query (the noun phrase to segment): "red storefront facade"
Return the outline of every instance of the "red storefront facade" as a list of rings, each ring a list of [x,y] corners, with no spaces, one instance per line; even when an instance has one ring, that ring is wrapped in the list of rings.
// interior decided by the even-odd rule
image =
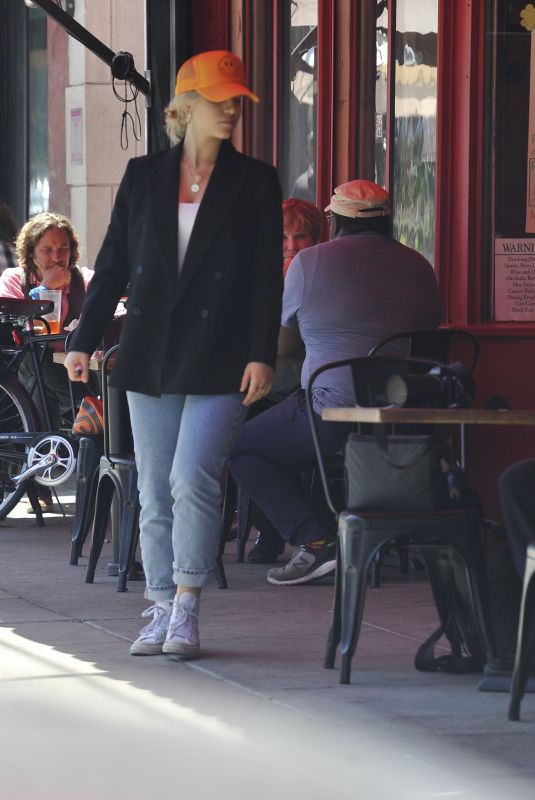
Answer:
[[[395,164],[402,127],[397,119],[396,74],[402,60],[405,71],[401,82],[410,83],[411,66],[424,75],[423,83],[436,81],[436,128],[434,171],[434,199],[427,195],[434,217],[433,259],[443,298],[444,324],[466,327],[480,338],[481,352],[477,373],[477,405],[483,405],[490,395],[503,395],[513,408],[531,408],[535,397],[535,294],[535,269],[530,257],[522,260],[517,306],[514,292],[504,296],[496,273],[512,266],[495,256],[503,239],[529,252],[532,240],[522,212],[529,204],[529,192],[523,175],[529,162],[528,137],[531,133],[525,111],[530,99],[530,10],[526,2],[440,0],[427,2],[329,0],[307,3],[196,0],[193,18],[193,50],[229,47],[244,57],[256,90],[260,92],[267,109],[259,122],[246,115],[239,144],[247,151],[284,166],[287,136],[281,116],[284,110],[285,47],[289,14],[303,13],[300,32],[314,50],[315,158],[315,200],[324,207],[334,185],[357,176],[383,181],[393,194],[396,215],[396,181],[404,180]],[[535,432],[529,428],[481,428],[468,430],[468,461],[471,480],[482,492],[486,516],[500,518],[495,481],[503,468],[513,461],[535,455]],[[373,122],[377,141],[380,122],[373,85],[381,74],[380,22],[386,46],[386,150],[382,174],[374,160]],[[423,30],[421,17],[433,6],[435,30]],[[501,208],[515,193],[516,213]],[[416,30],[402,30],[402,21],[416,21]],[[292,190],[283,169],[281,177],[286,195]],[[421,241],[411,241],[406,242],[426,252]],[[513,90],[518,103],[507,101]],[[421,80],[412,93],[422,92]]]
[[[335,185],[358,176],[376,180],[391,190],[395,236],[424,254],[434,264],[442,293],[445,325],[466,327],[481,339],[481,355],[476,374],[478,406],[492,394],[506,397],[513,408],[531,408],[535,394],[535,147],[535,8],[524,0],[147,0],[126,18],[122,10],[134,6],[125,0],[71,3],[75,15],[96,33],[106,34],[113,49],[131,49],[142,72],[144,36],[153,90],[146,140],[148,150],[165,146],[160,124],[162,108],[172,93],[176,67],[189,55],[203,49],[228,48],[243,56],[253,87],[263,100],[257,108],[247,103],[236,143],[243,151],[277,164],[285,196],[305,196],[324,208]],[[109,70],[89,53],[71,75],[65,106],[65,127],[71,138],[65,147],[61,104],[50,86],[67,82],[67,43],[58,57],[56,24],[48,20],[48,171],[51,207],[73,216],[79,229],[87,228],[86,251],[90,264],[108,220],[115,189],[128,157],[144,151],[143,139],[123,152],[119,145],[120,110],[110,106]],[[10,77],[0,95],[3,107],[10,108],[11,145],[5,149],[0,171],[2,194],[13,204],[23,183],[30,184],[25,130],[37,116],[30,96],[25,120],[23,105],[10,101],[15,79],[24,73],[18,47],[9,52],[9,42],[23,42],[24,15],[37,19],[38,10],[0,0],[7,23],[5,31]],[[474,428],[468,431],[468,462],[471,480],[482,492],[487,517],[500,517],[495,483],[502,469],[513,461],[535,455],[535,431],[527,428]],[[83,153],[73,148],[73,110],[85,116]],[[31,213],[31,204],[20,197],[18,217]]]

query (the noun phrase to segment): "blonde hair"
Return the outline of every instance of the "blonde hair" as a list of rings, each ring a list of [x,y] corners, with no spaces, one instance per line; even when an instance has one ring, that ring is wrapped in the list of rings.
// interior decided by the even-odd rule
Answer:
[[[36,273],[33,257],[34,250],[42,236],[50,229],[58,229],[66,232],[69,240],[70,250],[69,269],[73,269],[78,263],[80,255],[79,238],[70,220],[61,214],[50,212],[43,212],[34,216],[23,225],[16,239],[16,248],[19,264],[27,275],[32,272]]]
[[[189,109],[187,107],[199,97],[198,92],[190,91],[173,97],[164,111],[166,132],[170,140],[173,145],[180,143],[184,138],[187,130]]]

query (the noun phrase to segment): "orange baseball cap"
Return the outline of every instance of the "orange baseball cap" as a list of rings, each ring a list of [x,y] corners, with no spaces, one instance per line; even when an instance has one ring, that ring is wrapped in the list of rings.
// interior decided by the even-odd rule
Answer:
[[[342,216],[353,218],[370,218],[390,215],[390,204],[388,192],[382,187],[371,181],[363,179],[358,179],[341,185],[335,188],[330,203],[324,211],[331,211]]]
[[[246,96],[255,102],[259,102],[259,98],[246,85],[245,71],[242,61],[230,51],[222,50],[214,50],[202,52],[190,58],[183,63],[177,74],[175,94],[178,95],[186,92],[195,91],[208,100],[215,102],[221,102],[237,96]]]

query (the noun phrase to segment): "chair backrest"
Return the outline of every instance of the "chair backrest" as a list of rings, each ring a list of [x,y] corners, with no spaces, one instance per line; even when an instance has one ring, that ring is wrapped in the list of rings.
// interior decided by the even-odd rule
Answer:
[[[108,349],[104,354],[101,366],[101,386],[103,406],[103,448],[105,457],[109,457],[110,453],[109,417],[109,403],[108,380],[108,362],[113,353],[118,349],[119,345],[117,344]]]
[[[352,375],[356,404],[365,407],[373,407],[389,405],[386,389],[387,381],[394,375],[405,377],[410,374],[423,374],[440,362],[434,360],[413,358],[398,358],[378,356],[372,357],[355,357],[327,363],[314,371],[310,377],[305,394],[306,404],[318,466],[327,503],[334,514],[338,514],[340,509],[336,507],[328,481],[324,455],[322,450],[318,432],[318,424],[313,407],[313,391],[316,380],[324,372],[342,367],[350,367]]]
[[[390,379],[394,374],[404,379],[411,375],[421,375],[426,373],[434,366],[445,366],[440,362],[432,359],[394,357],[387,356],[355,358],[350,363],[356,405],[364,407],[381,407],[392,403],[388,396],[387,387]]]
[[[109,360],[118,348],[118,343],[106,351],[103,358],[101,369],[102,395],[103,405],[103,425],[104,429],[103,446],[104,453],[108,458],[111,454],[125,458],[132,458],[134,449],[128,404],[125,391],[108,386]]]
[[[119,343],[122,327],[123,317],[119,317],[113,319],[104,333],[102,341],[103,347],[105,351]]]
[[[424,329],[398,333],[386,338],[380,342],[369,351],[368,356],[373,356],[384,353],[392,343],[406,341],[407,345],[406,355],[411,358],[434,359],[444,364],[450,364],[454,359],[459,360],[471,375],[478,361],[480,348],[477,338],[464,329],[454,328],[441,328],[439,329]]]
[[[445,364],[450,364],[454,359],[460,361],[468,372],[472,375],[478,362],[480,348],[478,339],[468,331],[458,328],[442,328],[438,329],[423,329],[397,333],[381,341],[369,351],[368,355],[373,356],[385,352],[391,344],[407,342],[407,356],[421,358],[434,358]],[[460,464],[463,472],[466,468],[466,441],[465,426],[460,424],[459,430]]]

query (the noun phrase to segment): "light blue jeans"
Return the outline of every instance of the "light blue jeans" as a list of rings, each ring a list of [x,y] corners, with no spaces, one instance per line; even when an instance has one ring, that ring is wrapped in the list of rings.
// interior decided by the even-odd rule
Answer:
[[[242,404],[243,395],[237,394],[213,395],[163,395],[159,398],[127,391],[138,476],[141,509],[140,522],[140,544],[146,580],[145,598],[156,601],[174,597],[176,586],[202,587],[214,566],[219,540],[221,520],[221,479],[225,461],[247,411]]]

